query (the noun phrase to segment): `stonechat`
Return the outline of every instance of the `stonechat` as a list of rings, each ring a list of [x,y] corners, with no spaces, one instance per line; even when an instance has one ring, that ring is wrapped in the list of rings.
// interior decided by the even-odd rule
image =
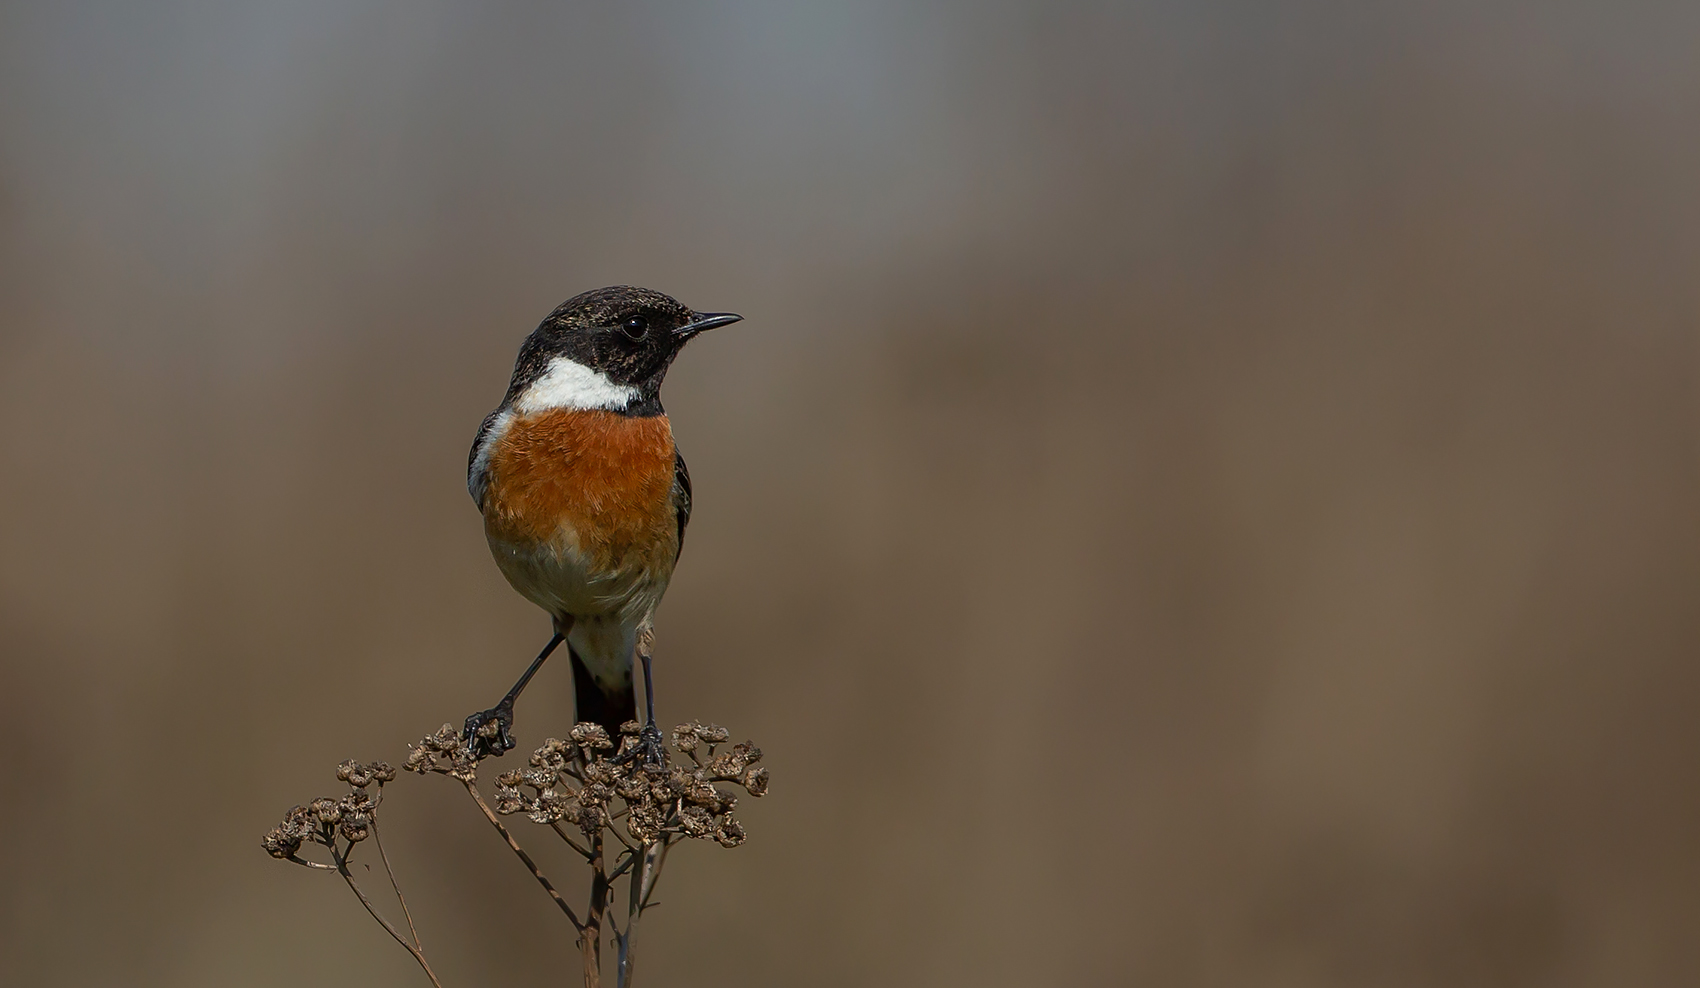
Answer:
[[[705,331],[741,320],[737,314],[697,312],[658,292],[625,285],[584,292],[559,305],[522,343],[506,396],[480,426],[469,455],[468,488],[483,517],[487,541],[498,567],[515,590],[550,614],[555,634],[497,705],[468,717],[463,730],[469,743],[497,756],[514,746],[511,732],[514,702],[551,653],[565,640],[573,669],[577,720],[598,722],[617,740],[622,723],[635,720],[634,654],[643,666],[647,718],[640,737],[645,758],[658,760],[662,738],[655,721],[652,670],[653,617],[677,564],[691,511],[691,481],[658,394],[665,375],[684,344]]]

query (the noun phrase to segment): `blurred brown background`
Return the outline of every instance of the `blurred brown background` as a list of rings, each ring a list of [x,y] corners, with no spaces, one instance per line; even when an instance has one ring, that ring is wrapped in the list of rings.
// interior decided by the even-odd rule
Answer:
[[[748,318],[687,350],[665,394],[697,485],[697,519],[659,627],[662,719],[713,718],[768,749],[774,793],[742,811],[752,842],[676,855],[646,934],[649,985],[1693,985],[1700,977],[1699,609],[1700,8],[1679,4],[1174,3],[1126,4],[29,4],[0,8],[0,983],[20,985],[422,985],[418,972],[333,880],[268,860],[257,841],[291,803],[331,791],[341,758],[402,758],[406,742],[497,697],[547,634],[547,623],[496,574],[462,481],[468,442],[503,390],[517,343],[553,305],[582,288],[629,281]],[[573,947],[556,915],[450,782],[406,777],[391,791],[389,839],[438,969],[451,985],[561,983]],[[571,693],[565,666],[546,669],[519,710],[522,748],[563,729]]]

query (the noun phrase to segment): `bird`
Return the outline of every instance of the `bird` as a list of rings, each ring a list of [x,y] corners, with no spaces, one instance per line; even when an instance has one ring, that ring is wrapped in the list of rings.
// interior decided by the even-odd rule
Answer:
[[[692,505],[691,478],[661,402],[660,387],[683,346],[703,332],[742,320],[735,312],[696,312],[664,293],[632,286],[613,286],[580,293],[555,308],[521,344],[507,392],[477,431],[468,459],[467,488],[482,515],[486,540],[500,572],[518,593],[549,614],[554,635],[498,704],[466,718],[462,735],[475,757],[511,751],[515,700],[563,640],[573,668],[576,722],[594,722],[618,739],[622,725],[636,719],[634,656],[642,663],[647,717],[635,748],[652,765],[660,760],[662,738],[655,721],[652,658],[655,614],[680,556]]]

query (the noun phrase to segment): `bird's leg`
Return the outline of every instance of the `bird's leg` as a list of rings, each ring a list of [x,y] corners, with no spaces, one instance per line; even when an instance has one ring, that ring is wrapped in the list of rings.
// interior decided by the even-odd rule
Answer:
[[[489,709],[469,716],[464,723],[463,736],[475,758],[490,755],[499,756],[516,746],[510,732],[513,721],[513,707],[517,698],[544,662],[564,639],[564,632],[557,628],[551,639],[519,679],[498,704]]]
[[[646,766],[659,766],[663,765],[664,739],[655,719],[651,652],[653,645],[653,634],[646,631],[640,638],[637,651],[643,668],[645,694],[646,722],[639,735],[637,745],[619,757],[620,762],[629,760],[641,753]]]
[[[662,765],[663,737],[656,722],[652,672],[652,657],[647,649],[641,656],[645,685],[646,715],[646,723],[640,734],[640,743],[644,752],[646,765]]]

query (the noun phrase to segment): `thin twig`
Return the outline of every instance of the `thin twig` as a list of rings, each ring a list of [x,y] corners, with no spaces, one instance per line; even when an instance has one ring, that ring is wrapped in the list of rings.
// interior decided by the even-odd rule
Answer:
[[[580,939],[585,984],[586,988],[600,988],[600,967],[601,923],[608,896],[609,885],[604,870],[603,842],[599,831],[591,839],[594,856],[590,863],[592,870],[592,880],[586,920]]]
[[[551,826],[562,838],[570,846],[588,861],[592,858],[591,852],[586,848],[582,846],[573,839],[560,824],[558,820],[551,821]]]
[[[409,943],[391,923],[382,916],[360,888],[347,868],[345,855],[338,852],[333,843],[332,854],[337,863],[336,869],[369,913],[394,939],[410,953],[426,974],[436,988],[442,988],[441,983],[433,972],[420,949]]]
[[[659,876],[672,847],[676,845],[679,841],[664,838],[658,858],[652,871],[650,870],[646,881],[639,913],[655,905],[651,901]]]
[[[642,850],[628,861],[628,865],[637,864],[628,880],[629,894],[627,926],[623,934],[617,934],[617,965],[616,988],[631,988],[635,959],[634,939],[643,911],[651,905],[650,900],[666,855],[673,842],[670,836],[663,836],[658,847],[655,841],[644,845]]]
[[[461,781],[486,818],[501,835],[513,851],[532,873],[534,877],[557,904],[575,928],[582,933],[584,926],[575,915],[571,908],[530,857],[520,846],[482,798],[473,782],[463,779]]]
[[[333,865],[329,865],[301,858],[296,855],[290,855],[284,859],[307,868],[334,871],[338,870]]]
[[[374,842],[377,846],[392,888],[402,908],[414,942],[417,947],[422,945],[410,913],[382,844],[377,822],[374,815],[370,824]]]
[[[618,829],[611,820],[606,830],[611,833],[630,851],[636,851],[637,849],[627,838],[620,834]]]
[[[628,880],[628,912],[627,927],[623,934],[616,933],[616,988],[626,988],[631,982],[634,958],[633,949],[633,939],[640,916],[640,891],[650,856],[650,845],[645,845],[644,849],[628,858],[626,865],[633,868],[632,874]]]
[[[612,882],[617,879],[627,871],[631,869],[642,853],[640,851],[634,854],[630,854],[625,856],[622,861],[608,876],[608,880]]]

